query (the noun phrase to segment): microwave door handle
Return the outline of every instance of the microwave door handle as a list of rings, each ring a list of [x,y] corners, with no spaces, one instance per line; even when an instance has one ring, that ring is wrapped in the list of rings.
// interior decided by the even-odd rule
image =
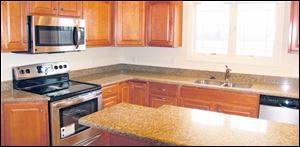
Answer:
[[[78,49],[79,45],[79,41],[81,36],[80,31],[80,29],[77,25],[76,28],[77,34],[76,32],[77,36],[76,34],[77,39],[76,44],[76,49]]]

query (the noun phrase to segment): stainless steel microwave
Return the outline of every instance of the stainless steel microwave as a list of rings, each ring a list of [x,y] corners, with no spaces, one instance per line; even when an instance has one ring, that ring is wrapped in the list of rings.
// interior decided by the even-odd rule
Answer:
[[[46,16],[28,16],[28,51],[33,54],[38,53],[51,53],[60,52],[77,51],[86,50],[85,19],[69,18],[65,18]]]

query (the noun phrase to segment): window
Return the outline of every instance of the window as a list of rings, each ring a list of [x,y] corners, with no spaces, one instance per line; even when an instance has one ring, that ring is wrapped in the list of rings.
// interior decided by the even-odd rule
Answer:
[[[276,29],[276,22],[277,2],[228,2],[220,1],[218,2],[198,2],[194,3],[194,24],[195,33],[194,36],[194,52],[197,54],[228,55],[233,56],[244,56],[267,57],[272,57],[274,53]]]

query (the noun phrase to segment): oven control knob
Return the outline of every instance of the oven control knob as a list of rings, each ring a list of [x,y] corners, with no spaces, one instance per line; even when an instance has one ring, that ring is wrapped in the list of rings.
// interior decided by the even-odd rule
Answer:
[[[37,69],[38,73],[42,73],[43,71],[42,70],[42,66],[37,66]]]
[[[56,71],[58,68],[58,66],[55,65],[54,68]]]
[[[24,74],[26,72],[23,70],[24,69],[20,70],[20,74]]]
[[[62,65],[59,65],[59,69],[62,69]]]
[[[67,68],[67,65],[62,66],[65,68]]]
[[[30,73],[30,69],[26,69],[25,71],[28,75]]]

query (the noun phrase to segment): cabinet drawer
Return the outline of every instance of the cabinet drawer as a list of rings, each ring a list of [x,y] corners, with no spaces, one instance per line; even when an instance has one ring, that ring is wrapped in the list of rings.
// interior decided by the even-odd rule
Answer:
[[[102,108],[106,108],[114,105],[119,103],[118,96],[116,95],[114,96],[108,97],[103,99],[102,102]]]
[[[150,106],[156,108],[160,107],[161,106],[166,104],[171,105],[176,105],[177,103],[177,99],[173,97],[171,97],[160,95],[154,95],[150,94]]]
[[[111,85],[103,87],[102,91],[103,93],[103,97],[104,99],[111,96],[118,95],[118,84],[113,84],[115,85]]]
[[[154,82],[150,82],[149,86],[149,90],[150,94],[164,95],[169,96],[175,98],[176,98],[178,89],[178,85],[169,84],[159,83]]]

